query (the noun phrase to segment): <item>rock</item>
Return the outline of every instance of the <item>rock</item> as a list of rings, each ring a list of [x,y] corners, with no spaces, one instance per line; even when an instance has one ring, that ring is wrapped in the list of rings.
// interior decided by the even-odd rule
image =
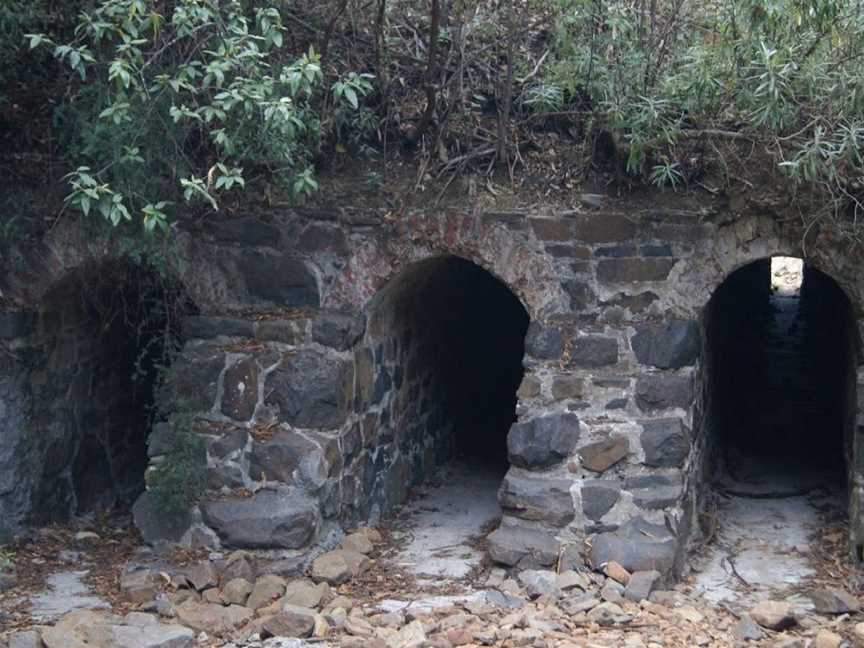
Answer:
[[[373,545],[366,534],[357,532],[345,536],[341,544],[342,549],[357,552],[366,555],[370,554],[373,550]]]
[[[286,491],[262,490],[249,498],[209,501],[201,504],[202,517],[207,525],[214,529],[225,545],[248,548],[275,548],[298,549],[304,547],[311,539],[318,527],[319,511],[316,502],[295,492]]]
[[[557,574],[556,579],[556,587],[563,592],[576,588],[585,591],[590,587],[590,585],[587,578],[578,572],[573,570],[566,570]]]
[[[535,598],[543,594],[552,595],[557,595],[558,591],[556,582],[557,576],[554,571],[546,570],[524,570],[518,573],[518,579],[525,591],[530,597]]]
[[[415,620],[405,626],[394,635],[386,640],[388,648],[420,648],[426,641],[427,637],[422,622]]]
[[[555,563],[558,557],[559,544],[551,532],[536,524],[528,528],[516,525],[509,517],[505,517],[500,526],[487,537],[487,546],[489,554],[493,561],[512,566],[527,558],[531,559],[541,566],[549,566]]]
[[[838,634],[826,629],[821,629],[817,634],[812,644],[812,648],[840,648],[844,638]]]
[[[221,410],[223,414],[237,421],[248,421],[253,416],[258,398],[258,367],[253,359],[243,359],[230,366],[223,375],[223,391],[221,405]]]
[[[296,483],[311,486],[313,490],[321,487],[327,478],[327,467],[322,448],[306,436],[290,430],[279,430],[269,440],[253,443],[250,459],[250,476],[256,480],[265,479],[279,481],[291,484]]]
[[[498,500],[505,513],[522,519],[546,522],[554,526],[563,527],[574,519],[575,513],[572,494],[570,494],[571,480],[536,475],[519,469],[511,468],[503,480],[498,492]]]
[[[600,598],[605,601],[612,603],[619,604],[624,600],[623,594],[624,588],[621,584],[609,578],[600,590]]]
[[[636,333],[631,340],[631,345],[638,361],[642,364],[656,367],[662,369],[677,369],[694,364],[699,353],[700,347],[700,337],[698,324],[692,320],[677,320],[673,319],[662,323],[637,326]]]
[[[760,602],[750,610],[749,614],[756,623],[765,628],[772,630],[784,630],[797,624],[797,621],[792,611],[791,605],[785,602],[768,600],[765,600]]]
[[[362,336],[365,329],[365,323],[362,317],[357,317],[336,313],[324,313],[313,320],[311,327],[312,340],[324,346],[333,348],[339,351],[346,351],[355,345]]]
[[[282,611],[275,615],[266,618],[262,624],[261,638],[285,636],[298,638],[311,636],[315,626],[315,614],[314,610],[293,606],[287,606]]]
[[[781,638],[772,644],[772,648],[808,648],[809,643],[804,637],[784,637],[786,638]]]
[[[227,582],[222,588],[221,593],[221,597],[224,602],[228,604],[245,605],[249,596],[253,590],[253,586],[249,581],[244,578],[234,578]]]
[[[525,346],[526,353],[531,356],[538,359],[556,359],[561,357],[564,349],[564,340],[560,331],[556,328],[543,326],[535,322],[530,325],[526,335]]]
[[[97,631],[89,633],[92,639],[89,645],[101,648],[190,648],[194,642],[194,634],[192,630],[176,625],[163,625],[156,623],[145,627],[125,626],[109,626],[102,632]]]
[[[223,602],[219,589],[214,587],[207,589],[202,592],[202,601],[209,603],[222,604]]]
[[[221,634],[230,631],[251,619],[253,614],[250,609],[236,605],[223,606],[218,604],[200,603],[189,600],[176,607],[177,618],[180,622],[196,631],[212,634]]]
[[[592,443],[582,447],[579,451],[582,467],[593,472],[602,473],[629,455],[629,438],[615,434],[608,439]]]
[[[330,586],[325,582],[317,584],[305,579],[299,579],[290,582],[287,584],[283,598],[284,603],[305,608],[318,608],[324,600],[330,596]]]
[[[248,251],[240,257],[239,269],[245,281],[246,289],[250,296],[278,304],[282,307],[319,306],[320,300],[316,277],[302,260],[285,255],[277,255]]]
[[[186,571],[186,578],[195,589],[200,592],[206,589],[212,588],[218,585],[219,579],[217,571],[211,562],[206,561],[197,564]]]
[[[256,610],[269,604],[282,596],[285,590],[286,584],[284,579],[276,575],[269,574],[260,577],[257,579],[247,600],[246,607]]]
[[[560,608],[568,614],[575,615],[589,611],[601,603],[601,600],[594,594],[589,592],[566,598],[559,603]]]
[[[704,620],[704,615],[692,606],[683,606],[674,610],[675,614],[682,619],[694,624],[701,624]]]
[[[820,614],[833,615],[851,613],[857,613],[860,609],[860,604],[857,598],[843,590],[835,588],[826,588],[828,589],[814,591],[809,594],[809,596],[813,602],[815,611]]]
[[[318,582],[324,581],[331,585],[339,585],[353,577],[366,571],[370,565],[367,557],[360,553],[343,549],[325,553],[315,559],[312,565],[311,572],[312,578]]]
[[[601,626],[607,626],[627,623],[632,620],[632,616],[625,614],[622,608],[616,604],[608,602],[603,602],[592,608],[587,614],[588,619],[596,623]]]
[[[624,591],[624,597],[630,601],[637,602],[648,599],[651,593],[660,580],[662,575],[658,572],[653,570],[651,571],[637,571],[632,574],[628,582]]]
[[[603,568],[603,573],[608,577],[624,586],[628,584],[631,578],[631,573],[619,563],[613,560],[606,563]]]
[[[256,571],[254,561],[251,555],[244,551],[240,550],[231,553],[227,558],[224,566],[222,569],[221,581],[224,583],[237,578],[244,579],[250,583],[254,583],[256,576]]]
[[[17,581],[17,577],[16,572],[6,571],[4,572],[0,572],[0,593],[8,590],[12,588],[16,585]]]
[[[581,493],[582,505],[584,514],[591,520],[598,521],[607,513],[608,513],[617,502],[620,496],[620,487],[617,482],[609,480],[586,480],[582,486]]]
[[[8,648],[43,648],[44,645],[40,633],[34,630],[28,630],[14,633],[8,638]]]
[[[864,622],[860,622],[855,624],[853,628],[853,634],[855,638],[859,643],[864,644]]]
[[[570,358],[567,366],[583,368],[597,368],[617,364],[619,355],[617,338],[594,335],[577,335],[572,339]]]
[[[350,635],[362,637],[370,637],[374,635],[374,627],[365,620],[359,617],[349,615],[345,620],[343,624],[344,630]]]
[[[125,571],[121,574],[120,581],[120,588],[126,598],[134,604],[141,604],[153,600],[158,592],[158,587],[156,579],[151,571],[146,568],[137,568],[130,571]]]
[[[665,577],[673,571],[677,548],[676,540],[669,530],[664,526],[652,524],[640,517],[633,518],[616,531],[597,534],[591,543],[590,556],[591,564],[597,566],[614,560],[630,572],[657,570]]]
[[[282,420],[295,427],[331,429],[339,427],[345,422],[348,412],[349,389],[353,378],[353,367],[346,362],[314,349],[306,349],[300,351],[287,353],[277,369],[268,374],[266,403],[279,409]]]
[[[89,531],[80,531],[75,534],[74,539],[77,542],[88,542],[98,540],[101,538],[97,533]]]
[[[687,409],[692,401],[692,378],[686,375],[682,376],[674,374],[646,374],[637,379],[635,399],[637,405],[643,412],[653,412],[666,409],[677,408]]]
[[[757,623],[748,614],[744,614],[736,624],[733,630],[733,635],[736,641],[757,641],[762,638],[764,633]]]
[[[356,532],[365,536],[374,545],[382,542],[382,536],[380,532],[376,529],[371,527],[359,527]]]
[[[149,615],[129,615],[124,619],[111,615],[104,615],[85,610],[78,610],[64,616],[52,627],[42,629],[42,640],[47,648],[190,648],[194,641],[194,634],[191,629],[173,625],[162,625]]]
[[[545,468],[560,462],[572,452],[579,438],[580,426],[578,417],[571,413],[558,413],[538,417],[529,421],[513,425],[507,436],[509,461],[516,466],[531,469]]]
[[[140,532],[145,542],[152,544],[160,541],[179,542],[183,535],[191,526],[192,518],[190,513],[186,511],[171,513],[166,513],[154,504],[151,492],[145,491],[138,497],[133,506],[132,510],[135,526]],[[202,462],[206,465],[206,456]]]
[[[649,421],[644,421],[642,425],[643,429],[640,439],[645,456],[644,463],[649,466],[662,468],[681,467],[690,449],[689,433],[687,429],[679,418],[666,418]]]

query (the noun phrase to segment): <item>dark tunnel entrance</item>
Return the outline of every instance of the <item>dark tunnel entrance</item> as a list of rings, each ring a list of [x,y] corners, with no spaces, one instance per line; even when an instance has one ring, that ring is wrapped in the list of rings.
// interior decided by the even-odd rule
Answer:
[[[34,431],[45,457],[32,508],[32,522],[43,523],[99,511],[127,510],[144,488],[144,474],[148,464],[147,441],[154,414],[154,389],[162,366],[166,366],[178,343],[177,331],[182,307],[180,288],[153,269],[125,261],[78,269],[56,284],[44,297],[37,331],[43,350],[30,380],[35,403]]]
[[[856,349],[855,322],[849,300],[835,282],[825,274],[786,256],[752,263],[729,276],[709,302],[705,325],[708,355],[708,418],[713,428],[712,440],[719,468],[734,472],[736,466],[755,461],[804,478],[817,472],[842,484],[846,473],[847,442],[854,422]]]
[[[384,417],[402,456],[409,460],[411,481],[415,483],[432,474],[441,465],[453,460],[472,474],[486,473],[494,493],[508,467],[506,435],[515,419],[516,393],[523,375],[524,340],[530,319],[523,305],[504,283],[476,264],[458,257],[446,256],[427,259],[412,265],[381,291],[370,313],[369,335],[377,342],[376,360],[392,378],[393,386]]]

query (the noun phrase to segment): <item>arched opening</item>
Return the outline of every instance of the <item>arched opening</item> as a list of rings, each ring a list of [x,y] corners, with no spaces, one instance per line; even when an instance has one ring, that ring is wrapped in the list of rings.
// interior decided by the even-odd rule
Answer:
[[[381,291],[370,307],[367,340],[374,352],[375,384],[371,410],[377,418],[377,454],[405,467],[400,471],[381,462],[383,472],[402,475],[405,479],[381,479],[381,496],[372,495],[372,501],[382,501],[382,511],[403,499],[408,487],[433,475],[438,468],[449,462],[453,468],[445,480],[453,498],[465,501],[486,502],[497,516],[496,491],[508,467],[506,435],[515,419],[516,393],[523,375],[524,341],[530,318],[520,301],[506,285],[475,263],[452,255],[426,259],[410,266]]]
[[[807,564],[766,564],[785,557],[761,557],[755,547],[759,538],[782,554],[795,556],[820,526],[845,516],[848,471],[856,408],[857,331],[851,302],[832,278],[796,258],[776,257],[754,262],[732,273],[714,293],[704,313],[703,426],[706,436],[706,469],[717,494],[718,518],[726,526],[727,543],[743,547],[744,567],[737,567],[745,581],[770,582],[769,572],[786,579],[805,574]]]
[[[147,438],[155,415],[154,390],[163,368],[178,348],[178,328],[185,305],[179,286],[152,268],[123,260],[79,268],[58,281],[44,296],[31,343],[38,348],[29,371],[29,386],[33,405],[30,436],[43,459],[32,497],[30,521],[36,523],[59,521],[96,511],[126,510],[144,489],[144,475],[148,462]]]

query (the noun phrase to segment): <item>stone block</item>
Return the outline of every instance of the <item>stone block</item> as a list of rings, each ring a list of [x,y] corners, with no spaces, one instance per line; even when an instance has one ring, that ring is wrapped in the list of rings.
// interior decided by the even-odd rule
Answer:
[[[527,520],[541,521],[557,527],[563,527],[573,520],[575,514],[573,500],[570,492],[571,480],[536,475],[510,468],[498,491],[498,500],[505,514]]]
[[[545,326],[535,322],[529,326],[525,342],[526,353],[531,356],[537,359],[557,359],[561,357],[564,349],[564,339],[560,331],[556,327]]]
[[[295,344],[303,337],[297,322],[289,320],[264,320],[257,323],[255,329],[255,336],[257,340],[266,341],[281,342],[287,344]]]
[[[160,392],[160,400],[170,409],[195,412],[209,411],[215,404],[219,378],[225,363],[224,354],[220,351],[206,347],[198,349],[187,349],[180,355],[170,368],[166,382]]]
[[[700,348],[700,336],[698,324],[692,320],[669,320],[662,323],[641,325],[636,327],[636,333],[631,340],[631,345],[638,361],[644,365],[652,366],[662,369],[677,369],[695,364]]]
[[[648,374],[637,378],[635,400],[638,407],[645,412],[651,412],[673,408],[679,408],[686,409],[691,405],[693,396],[692,391],[692,377],[688,375],[664,374]]]
[[[617,245],[619,246],[601,247],[594,250],[594,255],[598,257],[614,258],[631,257],[636,256],[636,247],[633,245]]]
[[[639,517],[632,519],[616,531],[601,533],[594,537],[591,543],[590,562],[596,567],[614,560],[630,572],[657,570],[666,580],[674,568],[677,551],[677,540],[665,526],[652,524]]]
[[[297,239],[296,243],[297,249],[309,252],[328,252],[344,256],[348,254],[348,244],[344,231],[338,227],[317,223],[313,223],[304,228]]]
[[[245,359],[237,362],[228,368],[223,375],[223,390],[221,406],[221,413],[235,420],[244,422],[250,420],[253,416],[258,399],[258,367],[253,359]]]
[[[631,577],[624,590],[624,598],[637,603],[644,600],[648,599],[651,593],[661,580],[661,574],[654,569],[649,571],[637,571],[631,574]]]
[[[620,486],[617,481],[605,480],[586,480],[581,489],[581,495],[583,511],[586,517],[593,521],[598,522],[607,513],[608,513],[617,502],[620,496]]]
[[[596,302],[596,295],[589,285],[583,281],[570,281],[562,282],[562,287],[564,291],[570,298],[570,309],[574,312],[581,312],[586,310]]]
[[[624,436],[617,435],[604,440],[589,444],[580,449],[581,466],[593,472],[602,473],[626,457],[629,453],[629,439]]]
[[[307,545],[314,535],[318,527],[318,507],[316,502],[295,491],[283,491],[263,490],[248,498],[228,499],[201,503],[201,511],[204,522],[215,530],[223,544],[230,547],[299,549]]]
[[[235,242],[246,246],[259,247],[266,246],[278,249],[281,237],[281,231],[275,226],[264,222],[253,216],[245,217],[230,217],[223,220],[215,220],[207,219],[205,223],[209,231],[217,240],[225,242]]]
[[[550,219],[531,218],[530,221],[531,227],[538,239],[545,241],[555,241],[562,242],[571,240],[573,236],[572,229],[572,224],[570,221]]]
[[[553,381],[551,390],[553,398],[557,400],[576,399],[581,398],[584,394],[584,380],[574,376],[565,375],[555,377]]]
[[[660,468],[674,468],[681,467],[690,450],[689,432],[680,418],[666,418],[642,422],[643,429],[640,439],[645,457],[644,461],[645,465]]]
[[[579,438],[580,426],[578,417],[571,413],[556,413],[538,417],[529,421],[513,425],[508,434],[508,454],[511,463],[517,466],[530,469],[542,469],[560,462],[572,452]]]
[[[593,215],[577,217],[574,221],[574,233],[576,239],[592,244],[624,241],[632,238],[637,233],[637,222],[621,214],[598,213]]]
[[[645,258],[621,258],[603,259],[597,263],[597,278],[601,283],[613,284],[662,281],[666,279],[676,263],[676,259],[653,257]]]
[[[500,526],[487,537],[488,552],[493,561],[510,566],[529,562],[541,566],[551,566],[557,561],[560,544],[554,537],[554,532],[537,524],[528,527],[518,526],[505,517]]]
[[[301,434],[288,430],[279,430],[271,439],[264,441],[254,441],[250,458],[250,476],[256,480],[266,479],[272,481],[303,484],[314,489],[320,487],[326,479],[328,472],[322,450],[318,445]]]
[[[333,429],[341,426],[347,417],[349,392],[352,381],[352,367],[349,363],[312,349],[305,349],[294,353],[286,353],[278,368],[268,375],[266,390],[266,403],[280,408],[280,419],[296,427]]]
[[[254,331],[253,322],[234,318],[195,316],[190,316],[183,319],[183,334],[187,338],[212,339],[220,336],[233,337],[253,337]]]
[[[302,260],[285,255],[274,255],[255,252],[245,252],[237,264],[250,296],[288,307],[319,306],[320,300],[317,278]]]
[[[579,335],[573,339],[570,358],[567,366],[583,368],[598,368],[618,364],[618,342],[616,338],[596,335]]]
[[[219,459],[223,459],[232,453],[245,448],[248,441],[249,435],[245,429],[241,428],[232,428],[223,432],[221,436],[208,442],[208,456]]]
[[[365,323],[362,316],[353,316],[335,313],[318,315],[312,322],[311,333],[313,341],[325,346],[341,351],[347,350],[353,347],[363,335],[365,328]]]

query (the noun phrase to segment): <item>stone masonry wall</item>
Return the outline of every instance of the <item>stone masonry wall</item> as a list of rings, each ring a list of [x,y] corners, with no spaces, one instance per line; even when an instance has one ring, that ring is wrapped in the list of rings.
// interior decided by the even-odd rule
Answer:
[[[302,555],[334,531],[387,511],[404,499],[408,487],[447,454],[447,429],[436,409],[434,379],[426,374],[422,339],[396,335],[384,344],[374,327],[376,296],[420,260],[449,254],[473,261],[506,284],[531,316],[516,421],[507,438],[510,468],[498,494],[505,516],[487,544],[492,558],[506,564],[601,563],[613,557],[630,569],[658,568],[670,577],[679,571],[688,541],[696,531],[697,485],[702,479],[705,419],[701,317],[712,292],[735,268],[772,255],[800,255],[800,230],[760,212],[733,213],[721,205],[682,209],[623,208],[612,203],[598,210],[579,203],[570,210],[466,214],[417,212],[396,220],[348,209],[296,211],[208,223],[206,231],[180,236],[177,273],[202,315],[186,322],[186,346],[171,372],[179,409],[195,412],[195,430],[207,439],[208,497],[188,519],[165,532],[143,498],[136,507],[136,519],[148,539],[168,536],[185,542],[279,549],[287,557]],[[859,313],[864,284],[860,263],[827,237],[809,243],[807,260],[839,282]],[[853,538],[861,538],[862,463],[855,432],[851,491]],[[159,427],[150,435],[151,462],[160,461]],[[25,294],[26,281],[7,277],[8,292]],[[4,397],[1,405],[16,416],[12,400]],[[19,388],[4,377],[0,391]]]

